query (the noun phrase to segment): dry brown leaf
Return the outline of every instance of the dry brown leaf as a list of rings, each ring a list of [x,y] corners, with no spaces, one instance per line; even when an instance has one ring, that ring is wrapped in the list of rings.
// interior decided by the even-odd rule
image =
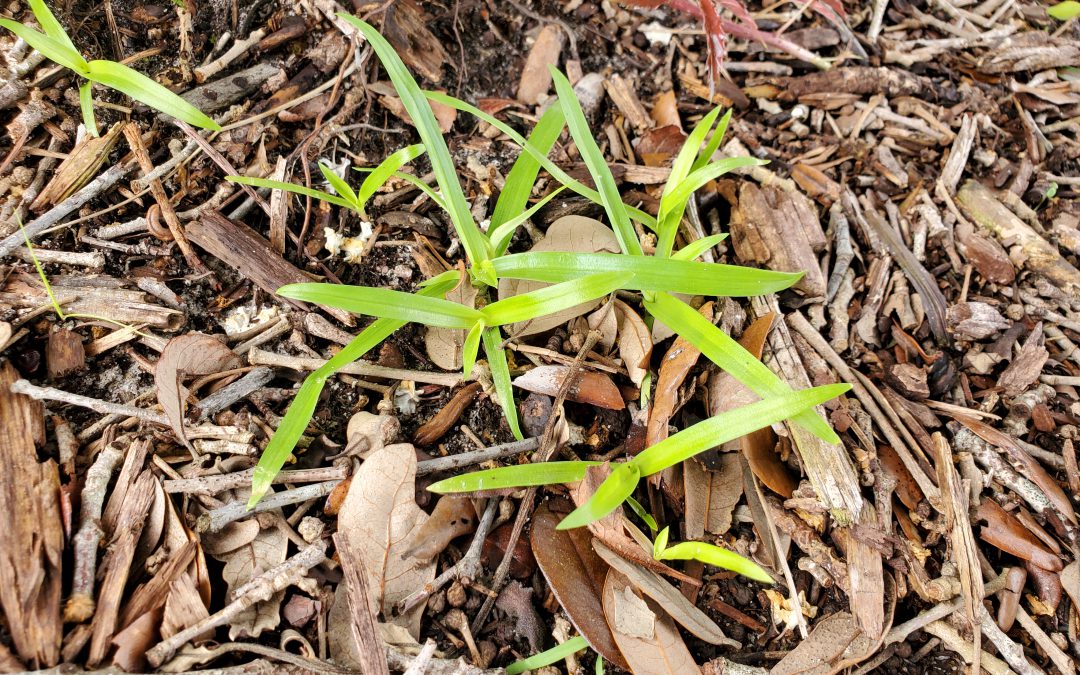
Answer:
[[[239,365],[240,359],[225,344],[211,336],[198,333],[189,333],[169,339],[155,367],[155,384],[159,403],[168,419],[177,438],[186,445],[189,445],[183,428],[185,405],[188,392],[182,383],[185,377],[213,374]]]
[[[118,667],[127,672],[139,672],[146,668],[145,653],[161,639],[158,629],[161,621],[162,608],[158,608],[142,614],[114,636],[112,642],[116,648],[112,657],[112,665]]]
[[[386,446],[370,455],[355,475],[348,494],[338,514],[338,531],[347,537],[350,545],[362,558],[372,610],[383,614],[384,619],[408,628],[413,637],[418,637],[423,603],[408,614],[400,617],[394,616],[394,605],[434,578],[435,565],[402,556],[417,543],[417,536],[429,516],[415,502],[416,454],[412,444],[394,444]]]
[[[182,574],[170,584],[168,596],[165,603],[161,626],[161,637],[167,638],[206,619],[209,615],[207,608],[203,603],[192,577],[187,574]],[[275,618],[274,625],[278,623]]]
[[[618,388],[607,374],[593,371],[582,371],[577,374],[566,396],[568,400],[614,410],[625,409],[625,403]],[[557,395],[564,379],[569,371],[569,367],[551,365],[535,367],[513,381],[514,386],[524,390],[553,397]]]
[[[914,510],[923,499],[923,494],[917,483],[892,446],[884,445],[878,445],[878,459],[883,470],[896,481],[895,493],[902,503],[909,509]]]
[[[551,223],[544,238],[533,246],[529,251],[552,251],[594,253],[599,252],[620,253],[618,242],[612,230],[599,221],[581,216],[572,215],[560,218]],[[596,300],[530,321],[509,326],[508,333],[519,336],[525,336],[549,330],[590,311],[602,302]],[[543,288],[551,284],[503,278],[499,281],[498,298],[503,299]]]
[[[685,500],[685,537],[690,540],[703,539],[705,532],[717,535],[725,534],[731,526],[733,510],[743,495],[743,482],[741,461],[737,453],[722,453],[719,458],[719,469],[707,469],[699,462],[693,460],[683,463],[683,473]]]
[[[587,317],[587,322],[590,329],[601,333],[596,346],[601,353],[608,354],[614,346],[618,332],[618,324],[613,303],[606,303]]]
[[[679,389],[697,362],[701,352],[683,337],[677,337],[663,357],[658,372],[655,389],[650,407],[646,435],[646,447],[650,447],[665,439],[668,434],[668,424],[679,401]],[[700,314],[710,322],[713,317],[713,302],[704,304],[699,310]]]
[[[440,554],[453,539],[475,530],[477,523],[476,511],[470,498],[466,497],[447,495],[440,498],[429,517],[420,528],[415,538],[415,545],[402,555],[406,558],[414,558],[421,561],[430,561]]]
[[[549,67],[558,65],[565,37],[562,28],[554,24],[547,24],[540,30],[532,47],[529,52],[522,70],[517,91],[517,99],[525,104],[533,105],[541,102],[551,87],[552,79]]]
[[[649,371],[649,362],[652,351],[652,340],[649,328],[637,313],[630,307],[620,300],[615,300],[615,310],[618,328],[618,337],[619,353],[630,379],[639,388]]]
[[[842,611],[824,618],[817,622],[807,639],[801,642],[771,669],[770,675],[831,675],[839,670],[841,662],[846,662],[845,654],[861,635],[851,614]]]
[[[629,666],[630,671],[636,675],[683,675],[701,672],[670,617],[657,605],[638,596],[628,579],[612,568],[607,574],[604,586],[603,599],[604,612],[608,622],[613,628],[614,638]]]
[[[656,96],[650,115],[655,122],[657,127],[673,126],[681,128],[681,121],[678,109],[676,96],[673,89],[669,89]]]
[[[1000,507],[994,500],[987,498],[982,501],[976,511],[977,520],[985,522],[980,531],[980,538],[992,545],[1023,560],[1029,561],[1042,569],[1054,572],[1060,571],[1063,566],[1061,560],[1049,550],[1013,516]]]
[[[467,331],[435,327],[428,327],[425,332],[425,349],[428,356],[436,366],[444,370],[451,371],[460,370],[463,366],[461,354]],[[470,283],[465,282],[460,284],[446,294],[446,299],[470,308],[474,308],[478,289]]]

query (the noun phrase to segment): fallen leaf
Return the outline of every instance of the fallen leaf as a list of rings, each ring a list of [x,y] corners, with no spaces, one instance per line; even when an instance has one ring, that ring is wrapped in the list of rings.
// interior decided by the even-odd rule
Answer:
[[[418,637],[423,603],[403,617],[394,617],[394,605],[433,579],[435,572],[434,564],[402,556],[417,544],[417,536],[429,516],[415,503],[416,454],[412,444],[391,444],[369,455],[354,476],[349,492],[338,514],[338,531],[347,537],[351,548],[359,553],[366,573],[369,598],[374,612],[381,611],[385,620],[405,626],[414,637]]]
[[[1003,551],[1030,562],[1043,569],[1055,572],[1062,570],[1063,565],[1060,559],[1049,550],[1013,516],[1003,509],[992,499],[987,498],[982,500],[976,511],[976,520],[985,522],[980,531],[980,538]]]
[[[530,538],[534,555],[553,593],[577,630],[602,657],[625,670],[630,669],[616,643],[610,628],[604,619],[603,600],[603,589],[607,566],[593,549],[591,544],[593,537],[586,527],[557,531],[556,526],[571,509],[565,500],[552,500],[539,506],[534,513]]]
[[[844,612],[837,612],[818,621],[806,639],[802,641],[772,668],[769,675],[831,675],[840,669],[838,662],[842,661],[847,650],[861,634],[851,614]]]
[[[674,126],[681,129],[681,119],[679,114],[676,95],[674,89],[669,89],[656,96],[651,110],[650,115],[655,122],[657,127]]]
[[[700,462],[693,460],[683,463],[683,474],[685,501],[685,535],[688,540],[702,539],[706,532],[717,535],[725,534],[731,527],[733,510],[743,496],[743,482],[741,462],[737,453],[722,453],[719,458],[719,469],[707,469]]]
[[[614,638],[629,666],[629,670],[636,675],[681,675],[701,672],[670,617],[657,605],[639,597],[625,576],[613,569],[607,574],[604,586],[603,599],[604,612],[609,624],[615,627]]]
[[[587,322],[590,329],[598,331],[601,336],[598,340],[596,345],[601,353],[608,354],[614,346],[618,332],[618,324],[613,303],[606,303],[587,317]]]
[[[579,371],[569,389],[566,398],[569,400],[614,410],[621,410],[625,408],[625,403],[618,388],[607,374],[593,371]],[[535,367],[513,381],[514,386],[527,391],[555,397],[570,369],[565,366],[549,365]]]
[[[467,331],[462,330],[434,327],[428,327],[425,332],[424,340],[426,353],[435,365],[444,370],[449,371],[460,370],[463,366],[461,354]],[[478,289],[470,283],[463,282],[446,294],[446,299],[470,308],[474,308]]]
[[[551,87],[552,79],[549,67],[558,65],[564,41],[564,33],[561,27],[554,24],[547,24],[540,30],[532,47],[529,52],[522,70],[517,91],[517,100],[530,105],[540,103]]]
[[[646,447],[650,447],[667,438],[669,421],[679,401],[679,390],[700,356],[700,351],[681,336],[675,339],[661,361],[656,380],[656,384],[649,412],[646,434]],[[699,313],[710,322],[713,317],[713,302],[707,302],[699,309]]]
[[[544,238],[535,244],[529,251],[551,251],[593,253],[601,252],[620,253],[618,242],[612,230],[597,220],[571,214],[555,220],[549,227]],[[528,322],[513,324],[506,329],[510,335],[525,336],[546,331],[559,326],[576,317],[587,313],[600,304],[601,300],[595,300],[552,314],[543,316]],[[503,278],[499,280],[498,293],[499,300],[547,287],[548,283]]]
[[[448,495],[439,498],[434,510],[419,529],[415,538],[415,545],[402,554],[403,558],[414,558],[420,561],[431,561],[442,552],[451,541],[459,536],[474,531],[477,523],[476,513],[471,498]]]
[[[615,300],[615,307],[618,329],[618,337],[619,353],[630,379],[639,388],[649,371],[649,362],[652,351],[652,340],[649,328],[637,313],[630,307],[620,300]]]
[[[923,494],[917,483],[896,452],[890,445],[878,445],[878,458],[883,470],[896,481],[895,493],[900,500],[908,509],[915,510],[923,498]]]
[[[240,362],[239,357],[223,343],[211,336],[198,333],[188,333],[170,339],[163,350],[155,367],[155,384],[158,400],[177,438],[190,448],[183,426],[185,406],[188,393],[182,383],[185,377],[209,375],[238,366]]]

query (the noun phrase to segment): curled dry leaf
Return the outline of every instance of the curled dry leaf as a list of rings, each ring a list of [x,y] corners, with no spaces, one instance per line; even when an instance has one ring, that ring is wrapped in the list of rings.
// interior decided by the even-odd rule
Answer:
[[[188,333],[170,339],[163,350],[155,367],[155,385],[159,402],[177,437],[184,445],[189,445],[183,427],[185,404],[188,392],[182,383],[185,377],[213,374],[239,365],[240,359],[222,342],[211,336],[198,333]]]
[[[737,453],[722,453],[719,458],[719,468],[707,470],[700,462],[693,460],[682,463],[685,499],[685,537],[692,540],[703,538],[706,532],[717,535],[725,534],[731,527],[733,510],[743,495],[742,464]]]
[[[625,403],[618,388],[607,374],[593,371],[579,371],[569,389],[566,398],[572,401],[596,406],[607,409],[620,410],[625,408]],[[565,377],[570,372],[567,366],[537,366],[513,381],[514,386],[527,391],[553,397],[557,395]]]
[[[573,215],[559,218],[550,225],[544,238],[533,246],[529,251],[551,251],[593,253],[620,253],[617,239],[612,230],[597,220],[580,216]],[[587,313],[600,304],[600,300],[595,300],[527,322],[509,326],[507,332],[512,335],[525,336],[545,331],[560,326],[569,320]],[[546,283],[503,278],[499,281],[498,298],[503,299],[543,288],[550,285]]]
[[[449,495],[440,497],[433,511],[417,532],[414,545],[402,555],[405,559],[412,558],[424,562],[431,561],[442,552],[451,541],[457,537],[475,530],[477,522],[476,511],[470,498]]]
[[[878,458],[883,470],[896,481],[895,493],[900,500],[908,509],[915,510],[923,498],[923,494],[917,483],[892,446],[884,445],[878,445]]]
[[[435,365],[444,370],[451,371],[460,370],[463,366],[461,354],[466,335],[466,330],[433,327],[428,327],[425,332],[425,347],[427,355]],[[446,294],[446,299],[474,309],[477,293],[477,288],[470,283],[465,282],[460,284]]]
[[[618,338],[619,352],[630,379],[639,388],[649,371],[649,362],[652,351],[652,338],[648,327],[638,314],[621,300],[615,300],[615,308],[618,330]]]
[[[1048,549],[1014,517],[1001,508],[994,500],[987,498],[982,501],[976,512],[977,520],[984,523],[980,532],[980,538],[992,545],[1023,560],[1029,561],[1042,569],[1056,572],[1061,570],[1063,566],[1061,560]]]
[[[650,447],[668,437],[668,424],[679,400],[679,389],[697,362],[701,352],[683,337],[677,337],[663,357],[658,371],[655,390],[650,408],[646,434],[646,447]],[[710,322],[713,318],[713,302],[707,302],[699,309],[699,313]]]
[[[482,391],[482,385],[477,382],[472,382],[459,389],[443,407],[429,420],[422,425],[415,433],[413,439],[416,444],[422,446],[432,445],[444,436],[458,421],[466,409]]]
[[[770,670],[770,675],[831,675],[868,656],[874,647],[858,628],[852,615],[846,612],[837,612],[817,622],[807,639],[802,641]]]
[[[613,303],[606,303],[587,317],[589,329],[598,331],[600,336],[596,346],[600,352],[605,354],[609,353],[615,344],[618,333],[618,324]]]
[[[640,597],[625,576],[614,570],[609,570],[604,584],[603,601],[604,612],[609,624],[614,627],[613,635],[632,672],[636,675],[683,675],[701,672],[670,617],[656,604]]]
[[[603,658],[626,670],[628,665],[617,645],[611,630],[604,618],[603,601],[603,586],[608,567],[592,548],[593,535],[585,528],[557,530],[556,526],[571,509],[564,500],[553,500],[539,506],[534,513],[530,538],[534,555],[553,593],[578,631]]]
[[[415,503],[416,455],[412,444],[392,444],[384,447],[371,454],[355,475],[338,515],[338,531],[348,538],[350,547],[361,556],[371,605],[375,612],[381,611],[385,620],[407,627],[414,637],[418,637],[423,603],[403,617],[394,617],[393,607],[401,600],[434,578],[435,565],[402,556],[417,544],[417,536],[429,516]]]

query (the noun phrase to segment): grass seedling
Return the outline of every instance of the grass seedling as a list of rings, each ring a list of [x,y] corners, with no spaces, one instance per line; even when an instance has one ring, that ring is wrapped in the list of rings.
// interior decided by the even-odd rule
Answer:
[[[555,663],[574,653],[590,647],[583,636],[576,636],[552,648],[511,664],[506,669],[506,675],[518,675],[526,671],[536,670]],[[596,673],[603,673],[602,665],[598,665]],[[598,656],[598,664],[603,662]]]
[[[97,127],[94,115],[91,88],[93,82],[115,89],[156,110],[200,128],[220,130],[219,125],[188,102],[148,77],[122,64],[107,60],[86,60],[75,47],[70,38],[43,0],[28,0],[31,9],[43,33],[12,20],[0,18],[0,25],[11,31],[48,59],[72,71],[87,81],[79,86],[80,104],[84,123],[89,134],[97,136]]]
[[[653,548],[653,558],[657,560],[693,560],[738,573],[751,579],[771,585],[775,582],[768,573],[754,562],[734,552],[706,542],[688,541],[668,547],[669,528],[665,527],[656,537]]]

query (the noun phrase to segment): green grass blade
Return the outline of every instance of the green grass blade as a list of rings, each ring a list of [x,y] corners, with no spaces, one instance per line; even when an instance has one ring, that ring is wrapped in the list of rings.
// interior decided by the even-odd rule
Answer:
[[[570,513],[558,524],[556,529],[563,530],[585,526],[606,516],[619,507],[634,492],[641,477],[639,467],[633,463],[616,464],[610,475],[600,485],[590,499]]]
[[[552,199],[567,188],[565,186],[561,186],[538,201],[531,207],[495,227],[492,220],[492,227],[489,231],[489,238],[493,242],[496,257],[503,255],[510,243],[516,228],[529,219]]]
[[[315,189],[292,183],[262,178],[242,176],[227,176],[226,180],[234,183],[263,188],[278,189],[300,195],[309,197],[349,209],[354,209],[353,204],[339,196]]]
[[[473,472],[441,480],[429,486],[427,490],[440,494],[459,493],[527,487],[537,487],[546,485],[572,483],[583,479],[588,468],[602,463],[594,461],[562,461],[510,466]]]
[[[287,298],[329,306],[364,315],[402,320],[432,326],[456,329],[468,329],[485,317],[479,311],[448,300],[412,294],[390,289],[319,283],[300,283],[283,286],[277,290],[277,294]]]
[[[710,360],[760,396],[765,397],[787,395],[792,391],[790,387],[731,337],[702,317],[698,312],[666,293],[658,293],[652,300],[646,299],[645,306],[648,311],[700,350]],[[839,443],[839,438],[823,418],[810,409],[793,416],[793,420],[826,442],[834,444]]]
[[[490,304],[480,310],[489,325],[503,325],[525,321],[555,313],[604,296],[626,286],[633,275],[628,272],[603,272],[546,287],[538,290],[506,298]]]
[[[507,255],[492,261],[498,277],[557,283],[580,278],[584,275],[599,272],[623,272],[635,274],[623,288],[629,290],[654,291],[733,297],[745,297],[772,293],[790,287],[803,276],[799,273],[788,273],[712,263],[606,253],[578,253],[541,251]]]
[[[577,146],[579,152],[595,183],[617,239],[623,252],[632,255],[643,255],[643,251],[611,171],[593,136],[583,111],[569,82],[564,75],[552,66],[550,68],[559,100],[566,118],[566,124]]]
[[[117,90],[152,108],[191,125],[219,132],[220,126],[194,106],[150,78],[122,64],[105,60],[95,60],[87,64],[87,78]]]
[[[687,138],[672,164],[671,171],[662,193],[662,198],[668,195],[673,188],[690,174],[706,136],[711,129],[720,111],[719,106],[708,113],[695,127]]]
[[[503,189],[497,201],[490,220],[489,237],[493,243],[496,256],[503,254],[509,244],[510,236],[504,236],[505,242],[494,235],[501,227],[526,209],[527,204],[541,166],[539,161],[523,149],[507,175]],[[547,156],[562,131],[565,119],[560,105],[551,105],[544,113],[529,135],[528,143]]]
[[[363,210],[367,202],[386,181],[396,173],[400,167],[418,157],[425,152],[424,144],[414,144],[398,150],[387,157],[369,173],[362,183],[356,195],[358,209]]]
[[[9,19],[0,18],[0,26],[7,28],[48,59],[85,77],[89,69],[87,61],[75,50],[64,43],[22,24]]]
[[[671,259],[675,260],[694,261],[706,251],[717,245],[728,237],[727,233],[708,236],[690,243],[678,251],[671,255]]]
[[[29,0],[29,5],[38,23],[46,35],[69,48],[72,52],[79,53],[77,49],[64,29],[43,0]]]
[[[353,209],[358,210],[356,194],[346,181],[340,177],[327,165],[320,162],[318,166],[324,178],[335,191],[340,196],[352,205]]]
[[[777,395],[725,412],[702,421],[644,450],[630,462],[637,466],[642,476],[652,475],[688,459],[704,451],[762,428],[778,423],[842,394],[850,389],[849,384],[833,384]]]
[[[771,576],[762,568],[751,560],[726,549],[704,542],[689,541],[680,543],[665,549],[661,552],[658,559],[663,560],[696,560],[709,565],[732,571],[757,581],[768,584],[775,583]]]
[[[572,191],[597,204],[603,205],[600,195],[597,191],[586,186],[570,176],[546,156],[546,152],[542,152],[511,127],[493,116],[463,101],[439,92],[427,91],[426,95],[432,100],[469,114],[493,126],[509,137],[539,163],[553,177]],[[627,206],[627,210],[633,219],[651,229],[656,229],[656,219],[639,209]]]
[[[709,162],[721,143],[726,134],[726,131],[729,125],[732,113],[730,108],[721,119],[717,126],[704,150],[700,154],[694,163],[693,170],[697,170]]]
[[[501,345],[502,338],[500,329],[496,327],[490,327],[483,331],[482,338],[488,362],[492,375],[492,380],[507,422],[516,440],[523,440],[523,435],[520,428],[509,368],[505,353]]]
[[[478,353],[482,331],[486,328],[482,322],[477,322],[468,332],[462,348],[463,372],[463,377],[467,379],[471,375]]]
[[[578,651],[587,648],[588,644],[584,637],[578,635],[552,648],[522,660],[510,664],[506,669],[506,675],[518,675],[526,671],[536,670],[555,663]]]
[[[247,508],[252,508],[267,492],[274,478],[284,465],[311,419],[326,381],[341,368],[358,359],[378,345],[404,325],[404,321],[389,319],[378,319],[358,335],[347,345],[305,379],[264,451],[254,472],[251,494]],[[458,283],[460,274],[454,272],[433,278],[418,293],[425,296],[441,297]]]
[[[393,176],[406,181],[419,189],[438,206],[443,210],[449,213],[449,209],[439,193],[422,181],[419,177],[399,171],[395,171]]]
[[[84,127],[90,135],[96,137],[99,135],[95,116],[93,108],[92,91],[91,92],[92,84],[88,79],[79,86],[80,107],[82,114]]]
[[[338,17],[352,25],[364,35],[378,56],[427,151],[449,214],[471,264],[475,265],[490,258],[488,240],[476,225],[458,179],[457,171],[431,108],[423,92],[393,48],[373,26],[347,13],[339,13]]]

